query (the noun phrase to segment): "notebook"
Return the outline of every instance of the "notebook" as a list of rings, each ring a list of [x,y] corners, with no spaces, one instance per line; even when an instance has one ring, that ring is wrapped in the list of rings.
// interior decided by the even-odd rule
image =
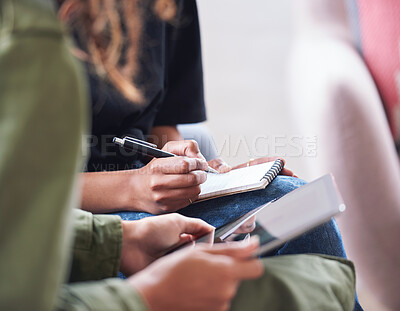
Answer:
[[[331,174],[328,174],[275,200],[260,206],[235,220],[216,230],[196,240],[195,243],[208,243],[210,244],[222,242],[238,229],[239,227],[252,217],[256,215],[256,220],[257,226],[251,234],[260,236],[260,248],[257,255],[263,255],[290,240],[328,221],[334,216],[345,211],[345,205]]]
[[[276,161],[269,162],[233,170],[227,173],[221,174],[216,174],[208,173],[206,182],[201,185],[201,192],[197,201],[196,202],[202,201],[218,197],[244,192],[262,189],[266,188],[280,172],[283,168],[285,162],[281,159],[277,159]]]

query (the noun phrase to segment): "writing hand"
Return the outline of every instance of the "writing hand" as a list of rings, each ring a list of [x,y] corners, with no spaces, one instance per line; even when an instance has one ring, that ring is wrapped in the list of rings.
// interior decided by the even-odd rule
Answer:
[[[178,157],[164,158],[154,159],[141,169],[133,171],[128,183],[128,192],[130,196],[127,203],[132,206],[131,210],[145,211],[154,214],[160,214],[170,212],[174,212],[190,204],[196,200],[201,191],[200,184],[204,183],[207,175],[204,171],[207,167],[207,164],[200,152],[196,141],[174,141],[166,144],[163,148],[163,150],[179,155]]]

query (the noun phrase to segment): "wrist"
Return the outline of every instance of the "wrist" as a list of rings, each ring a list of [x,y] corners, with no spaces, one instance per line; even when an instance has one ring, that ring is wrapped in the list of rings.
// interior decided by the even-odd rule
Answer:
[[[159,280],[148,273],[143,271],[135,274],[127,280],[132,289],[137,292],[142,299],[148,310],[154,311],[156,309],[152,306],[155,304],[151,302],[158,299],[159,301],[158,297],[154,297],[154,293],[160,292],[157,287]]]
[[[122,231],[122,243],[120,265],[120,271],[126,275],[130,275],[134,273],[138,270],[133,263],[139,263],[135,260],[131,260],[136,258],[138,259],[142,256],[139,256],[141,252],[139,243],[140,239],[138,236],[137,222],[127,221],[121,221]]]
[[[140,203],[141,203],[140,196],[141,192],[144,192],[140,188],[143,181],[139,180],[143,168],[140,169],[125,171],[124,178],[122,178],[119,187],[119,192],[118,190],[119,195],[117,199],[119,205],[122,211],[146,211],[142,209]]]

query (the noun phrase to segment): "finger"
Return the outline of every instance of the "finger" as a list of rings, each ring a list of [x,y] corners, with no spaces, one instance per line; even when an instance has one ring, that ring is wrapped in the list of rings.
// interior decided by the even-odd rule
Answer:
[[[275,161],[279,159],[283,161],[283,164],[286,164],[286,160],[281,157],[277,157],[277,156],[275,157],[264,157],[255,159],[251,161],[250,165],[256,165],[269,162]]]
[[[198,186],[206,181],[207,177],[207,173],[203,171],[193,171],[186,174],[170,174],[162,176],[162,178],[155,178],[150,182],[150,186],[151,190],[173,189],[193,187]]]
[[[181,201],[185,202],[190,203],[190,201],[194,202],[198,197],[202,189],[198,186],[194,186],[190,187],[175,189],[166,189],[157,191],[152,194],[153,199],[155,203],[166,205],[173,205],[173,203],[181,202]]]
[[[253,232],[256,226],[256,224],[254,223],[250,223],[252,224],[244,225],[240,226],[239,228],[234,231],[234,234],[245,234]]]
[[[180,235],[180,239],[179,243],[185,244],[185,243],[189,242],[194,241],[195,237],[193,235],[185,233],[183,233]]]
[[[189,198],[182,199],[182,198],[174,200],[169,200],[167,204],[164,204],[160,206],[160,209],[167,213],[175,212],[192,204],[195,203],[199,196],[197,194],[197,196]]]
[[[168,158],[163,158],[150,161],[150,173],[173,174],[186,174],[192,171],[199,170],[203,170],[203,171],[207,169],[207,162],[203,160],[197,158],[177,157],[172,157]]]
[[[197,142],[193,140],[188,140],[190,141],[184,141],[188,143],[187,144],[184,151],[184,154],[189,157],[192,157],[201,159],[206,160],[204,156],[202,154],[199,148],[199,146]]]
[[[217,254],[210,252],[212,248],[205,252],[212,255],[209,260],[212,260],[213,263],[220,266],[224,271],[224,274],[234,280],[238,280],[251,279],[257,278],[261,276],[264,270],[263,264],[259,259],[239,258],[234,258],[231,256],[217,253]]]
[[[204,234],[200,236],[198,234],[197,236],[188,234],[183,234],[180,236],[180,240],[175,248],[179,247],[179,246],[191,243],[192,246],[195,247],[196,243],[200,243],[208,245],[211,247],[213,243],[212,239],[199,242],[195,241],[200,238],[205,235]],[[211,234],[211,232],[210,232],[206,234]]]
[[[158,203],[158,208],[162,214],[169,213],[177,212],[177,211],[190,205],[195,202],[198,198],[198,195],[192,197],[181,199],[183,198],[175,199],[167,199],[162,203]]]
[[[164,150],[181,156],[185,156],[193,158],[198,158],[204,160],[205,160],[205,158],[201,153],[198,144],[195,140],[183,140],[185,141],[180,141],[170,142],[165,145],[163,149]]]
[[[182,246],[184,245],[188,248],[193,248],[195,244],[194,240],[195,238],[191,235],[187,234],[183,234],[179,237],[179,241],[176,243],[172,245],[163,251],[163,255],[176,250]]]
[[[298,176],[291,170],[287,168],[285,168],[278,174],[292,177],[299,178],[299,176]]]
[[[259,240],[258,236],[253,236],[248,243],[234,242],[227,244],[222,243],[213,245],[214,247],[203,250],[210,254],[223,255],[233,257],[237,259],[246,259],[253,256],[259,247]]]
[[[232,271],[233,277],[240,280],[251,279],[259,278],[263,274],[264,268],[262,262],[258,259],[253,259],[251,260],[236,260],[235,265],[234,263],[235,267]]]
[[[253,216],[237,229],[234,233],[237,234],[241,234],[248,233],[252,232],[255,228],[256,224],[255,225],[256,217],[257,216]]]
[[[233,168],[220,158],[216,158],[208,162],[208,165],[213,168],[217,170],[218,172],[222,173],[226,173],[233,169]]]
[[[281,172],[280,171],[280,175],[288,176],[293,177],[294,177],[294,175],[293,171],[289,170],[291,169],[283,168]]]
[[[159,209],[161,214],[170,213],[176,212],[183,208],[187,207],[188,206],[194,202],[194,200],[193,199],[189,200],[190,199],[183,199],[185,200],[179,199],[181,200],[170,200],[166,203],[158,203],[158,211]]]
[[[181,234],[179,237],[179,241],[170,248],[172,248],[174,249],[186,244],[194,241],[195,237],[193,235],[187,234]]]
[[[176,222],[180,227],[181,234],[189,234],[196,237],[212,232],[215,228],[204,221],[200,219],[195,218],[191,218],[180,215],[176,215],[178,216],[176,220]]]
[[[278,160],[276,159],[281,159],[285,165],[286,161],[283,158],[279,157],[263,157],[261,158],[253,159],[249,161],[233,167],[233,169],[242,168],[247,166],[251,166],[260,164],[270,162]]]

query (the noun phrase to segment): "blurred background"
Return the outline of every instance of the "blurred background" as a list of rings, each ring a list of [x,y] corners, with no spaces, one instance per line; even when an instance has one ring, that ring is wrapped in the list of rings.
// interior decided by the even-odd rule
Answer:
[[[397,246],[400,233],[400,168],[395,143],[399,146],[400,118],[400,2],[396,0],[282,0],[278,1],[246,0],[220,0],[214,1],[198,0],[202,36],[206,102],[208,111],[207,125],[211,132],[219,155],[232,166],[262,156],[283,156],[292,170],[303,179],[310,181],[329,172],[333,172],[347,207],[346,213],[338,220],[348,255],[356,264],[358,294],[365,310],[400,310],[400,251]]]
[[[307,173],[301,165],[302,154],[286,143],[295,133],[290,118],[287,113],[288,105],[287,87],[285,77],[293,31],[291,20],[291,0],[271,1],[251,0],[247,1],[233,0],[203,1],[198,1],[202,37],[206,100],[208,112],[208,125],[213,135],[219,155],[230,164],[238,164],[263,155],[284,155],[288,162],[287,165],[303,176]]]

